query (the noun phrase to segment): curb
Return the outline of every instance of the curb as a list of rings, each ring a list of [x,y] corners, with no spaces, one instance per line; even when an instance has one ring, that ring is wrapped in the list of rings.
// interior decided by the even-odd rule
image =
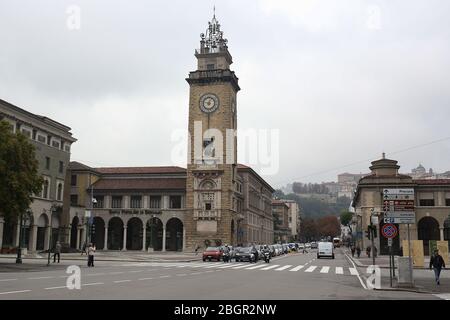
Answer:
[[[379,288],[381,289],[374,288],[374,290],[379,291],[392,291],[409,292],[421,294],[435,294],[435,292],[428,291],[424,290],[409,288],[411,289],[405,288]]]
[[[180,260],[180,259],[169,260],[165,259],[159,259],[153,260],[155,259],[147,260],[143,260],[121,259],[104,259],[96,257],[96,261],[115,262],[133,262],[137,263],[142,262],[140,263],[153,262],[194,262],[201,261],[201,259]],[[81,261],[86,261],[86,258],[74,258],[68,257],[60,260],[70,261],[72,260]],[[48,258],[27,257],[21,259],[25,260],[45,260]],[[9,259],[15,259],[15,257],[0,257],[0,258]]]

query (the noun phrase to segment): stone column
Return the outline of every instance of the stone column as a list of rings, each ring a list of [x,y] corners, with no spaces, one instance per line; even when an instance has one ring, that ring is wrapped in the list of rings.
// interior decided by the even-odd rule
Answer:
[[[108,250],[108,227],[105,227],[104,245],[104,250]]]
[[[440,240],[443,241],[444,241],[444,228],[440,228]]]
[[[146,245],[146,225],[144,225],[143,228],[143,235],[142,239],[143,239],[142,247],[142,251],[146,251],[146,247],[145,249]]]
[[[124,226],[123,229],[123,246],[122,250],[124,251],[128,250],[126,249],[127,245],[127,226]]]
[[[20,219],[18,219],[17,225],[16,227],[14,241],[15,239],[14,243],[16,247],[19,247],[20,239]]]
[[[0,217],[0,252],[3,244],[3,238],[4,222],[4,218],[2,217]]]
[[[37,233],[38,229],[37,225],[33,225],[32,224],[31,229],[29,244],[30,250],[31,252],[35,252],[36,251],[37,243]]]
[[[182,251],[185,252],[186,250],[186,230],[184,226],[183,227],[183,231],[182,244],[183,242],[182,247]]]
[[[166,227],[167,226],[163,225],[163,231],[162,246],[162,252],[165,252],[166,250]]]
[[[80,249],[82,249],[82,247],[86,240],[85,231],[85,226],[84,226],[80,228]],[[87,243],[86,245],[88,245]]]
[[[45,230],[45,235],[44,246],[44,250],[48,250],[50,248],[51,226],[47,226]]]
[[[80,241],[81,235],[80,237],[81,230],[79,226],[77,226],[76,233],[76,249],[80,249]]]

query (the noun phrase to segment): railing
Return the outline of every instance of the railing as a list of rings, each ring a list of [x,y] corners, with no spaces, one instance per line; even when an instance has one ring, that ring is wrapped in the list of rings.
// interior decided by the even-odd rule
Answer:
[[[220,219],[220,211],[218,210],[196,210],[198,211],[194,211],[194,219],[199,220],[215,220]]]

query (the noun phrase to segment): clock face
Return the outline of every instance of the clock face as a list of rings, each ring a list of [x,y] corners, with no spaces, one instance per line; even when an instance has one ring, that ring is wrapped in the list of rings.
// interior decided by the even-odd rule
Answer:
[[[213,94],[204,94],[200,99],[200,108],[203,112],[207,113],[211,113],[215,111],[216,111],[219,106],[219,100],[217,96]]]

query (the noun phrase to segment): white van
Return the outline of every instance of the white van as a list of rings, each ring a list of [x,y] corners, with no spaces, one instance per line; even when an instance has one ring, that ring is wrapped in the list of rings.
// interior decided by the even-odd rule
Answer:
[[[319,242],[318,245],[317,255],[317,259],[319,259],[322,257],[330,257],[333,259],[335,258],[334,251],[334,246],[332,242]]]

